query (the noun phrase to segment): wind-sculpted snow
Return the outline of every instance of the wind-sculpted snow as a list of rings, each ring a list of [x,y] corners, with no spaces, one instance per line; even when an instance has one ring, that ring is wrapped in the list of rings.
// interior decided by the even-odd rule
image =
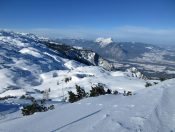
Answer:
[[[16,87],[23,87],[23,88],[27,85],[37,85],[41,84],[41,79],[39,78],[39,74],[53,70],[66,69],[67,69],[64,65],[63,61],[65,60],[60,57],[59,57],[52,51],[42,44],[38,42],[39,38],[31,34],[23,34],[11,32],[3,31],[1,31],[0,40],[0,64],[1,62],[0,68],[0,72],[1,76],[5,76],[5,78],[8,78],[6,84],[4,81],[3,85],[0,85],[0,90],[3,89],[10,87],[13,85]],[[52,57],[55,56],[59,61],[56,60]],[[53,56],[49,56],[48,54],[52,55]],[[5,72],[2,71],[7,71]]]
[[[153,87],[151,87],[137,91],[131,96],[123,96],[122,94],[116,95],[106,95],[84,99],[75,103],[69,104],[59,105],[52,111],[41,113],[37,113],[31,116],[19,118],[5,122],[0,123],[0,130],[4,132],[12,132],[10,131],[19,132],[36,132],[40,131],[45,132],[71,132],[69,131],[78,132],[140,132],[171,132],[175,131],[175,105],[174,101],[175,97],[175,80],[173,79],[159,84]]]
[[[99,66],[103,67],[107,69],[111,69],[111,65],[108,61],[104,59],[94,52],[89,50],[77,49],[76,48],[52,42],[46,39],[42,39],[32,34],[22,33],[18,33],[7,31],[0,31],[0,79],[1,77],[0,93],[5,96],[7,94],[2,94],[8,90],[14,90],[20,89],[24,89],[24,91],[33,90],[32,86],[38,86],[42,84],[44,80],[41,76],[42,74],[53,71],[66,70],[71,70],[76,68],[80,66],[92,65]]]

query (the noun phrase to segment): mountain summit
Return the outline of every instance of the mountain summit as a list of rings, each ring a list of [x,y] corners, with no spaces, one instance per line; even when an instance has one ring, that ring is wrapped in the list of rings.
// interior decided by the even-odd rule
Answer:
[[[108,45],[113,42],[113,41],[111,37],[109,38],[104,38],[100,37],[98,38],[94,41],[98,43],[102,46],[100,47],[104,47]]]

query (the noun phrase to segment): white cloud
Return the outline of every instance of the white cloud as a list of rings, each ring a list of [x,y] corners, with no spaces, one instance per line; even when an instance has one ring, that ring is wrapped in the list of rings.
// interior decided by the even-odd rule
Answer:
[[[117,27],[109,29],[104,29],[84,28],[80,27],[66,28],[55,29],[49,28],[40,28],[27,30],[23,30],[21,29],[20,31],[32,32],[33,33],[50,37],[57,38],[65,38],[63,37],[70,38],[79,38],[94,39],[98,37],[112,37],[114,40],[119,41],[134,41],[150,43],[157,44],[168,44],[175,45],[175,29],[156,29],[144,27],[130,26],[124,26],[120,27]]]

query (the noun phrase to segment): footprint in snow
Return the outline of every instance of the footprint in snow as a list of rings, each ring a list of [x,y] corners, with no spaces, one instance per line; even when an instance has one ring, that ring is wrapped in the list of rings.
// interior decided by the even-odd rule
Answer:
[[[131,108],[135,107],[135,105],[127,105],[127,107]]]
[[[113,107],[118,107],[118,105],[113,105]]]
[[[91,105],[91,103],[86,103],[86,105]]]
[[[104,104],[99,104],[97,105],[102,106]]]
[[[106,114],[102,117],[104,118],[108,118],[110,115],[111,114]]]

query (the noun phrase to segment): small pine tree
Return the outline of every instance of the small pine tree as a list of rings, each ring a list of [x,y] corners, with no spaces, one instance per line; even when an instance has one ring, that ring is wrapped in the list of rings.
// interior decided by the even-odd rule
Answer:
[[[97,86],[93,87],[92,88],[90,91],[90,97],[99,96],[100,95],[104,95],[106,93],[103,86],[98,84]]]
[[[148,82],[146,82],[145,87],[149,87],[153,85],[152,84]]]
[[[161,76],[160,81],[165,81],[166,80],[163,76],[162,78]]]
[[[130,91],[128,91],[126,95],[127,96],[132,96],[132,92]]]
[[[77,85],[76,84],[76,88],[78,100],[82,99],[82,98],[86,97],[87,94],[86,93],[84,89]]]
[[[43,106],[44,105],[39,105],[36,100],[33,100],[31,105],[24,106],[24,109],[23,107],[22,112],[23,116],[35,114],[33,113],[37,112],[42,112],[47,111],[47,107]]]
[[[72,103],[78,101],[78,99],[77,95],[72,92],[73,91],[68,91],[69,97],[69,102]]]
[[[116,89],[114,92],[113,90],[113,94],[117,95],[119,93]]]
[[[107,94],[111,94],[112,92],[112,90],[111,89],[107,89],[106,95]]]
[[[71,77],[68,77],[66,78],[65,79],[66,84],[67,82],[71,81],[72,78]]]

